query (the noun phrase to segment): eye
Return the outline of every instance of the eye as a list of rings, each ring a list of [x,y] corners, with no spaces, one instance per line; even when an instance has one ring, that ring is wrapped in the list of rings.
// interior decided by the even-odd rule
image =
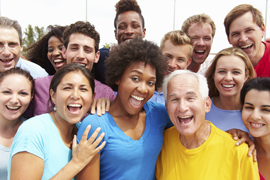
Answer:
[[[226,73],[226,71],[224,70],[219,70],[218,73],[223,74],[221,73]]]
[[[11,92],[9,91],[4,91],[1,93],[6,94],[11,94]]]
[[[240,34],[238,33],[232,33],[231,36],[234,37],[238,36]]]
[[[241,72],[239,71],[233,71],[233,74],[241,74]]]
[[[140,27],[141,26],[137,24],[133,24],[132,27],[135,29]]]
[[[185,60],[181,58],[177,60],[180,62],[184,62]]]
[[[139,78],[137,77],[132,77],[131,79],[134,81],[139,81]]]
[[[9,43],[9,47],[14,48],[18,46],[18,43]]]
[[[169,55],[167,55],[165,56],[166,60],[169,60],[173,58]]]
[[[84,87],[80,88],[80,90],[85,92],[89,90],[86,88],[82,88]]]
[[[19,94],[23,96],[25,96],[30,95],[26,92],[20,92]]]
[[[84,50],[88,53],[94,52],[93,51],[93,50],[89,48],[88,48]]]
[[[244,106],[243,110],[244,109],[247,110],[251,110],[255,109],[251,106]]]
[[[65,90],[70,90],[72,88],[68,86],[63,88]]]
[[[51,47],[49,47],[48,50],[48,52],[53,52],[54,49]]]
[[[126,27],[127,26],[122,24],[118,26],[118,29],[122,30],[126,28]]]
[[[263,108],[262,111],[270,112],[270,109],[268,108]]]
[[[150,81],[149,80],[148,85],[153,86],[155,85],[155,82],[154,81]]]
[[[58,46],[59,50],[61,50],[62,52],[63,45],[59,45],[61,46]]]

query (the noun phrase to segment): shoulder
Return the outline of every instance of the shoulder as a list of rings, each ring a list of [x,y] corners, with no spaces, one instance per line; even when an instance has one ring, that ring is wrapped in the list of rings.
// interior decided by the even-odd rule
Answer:
[[[30,73],[33,77],[35,79],[39,77],[49,76],[48,75],[48,73],[40,66],[39,65],[24,59],[20,58],[18,64],[17,68],[18,67],[20,67],[22,69],[29,71]]]
[[[48,84],[49,82],[49,85],[53,77],[53,75],[49,75],[51,76],[39,77],[35,79],[35,84],[40,84],[40,85],[45,83]]]
[[[24,122],[19,128],[18,132],[27,130],[27,131],[29,134],[31,130],[31,133],[35,132],[46,131],[47,128],[46,127],[53,125],[53,122],[49,120],[51,120],[51,116],[48,114],[41,114],[43,115],[36,116],[29,119]]]

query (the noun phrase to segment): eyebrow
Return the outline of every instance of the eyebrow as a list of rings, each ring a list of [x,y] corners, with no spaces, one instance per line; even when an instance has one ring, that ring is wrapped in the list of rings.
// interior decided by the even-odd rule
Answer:
[[[141,75],[144,74],[140,71],[136,70],[132,70],[131,72],[137,73]],[[155,79],[157,78],[153,76],[152,78],[151,76],[151,79]]]

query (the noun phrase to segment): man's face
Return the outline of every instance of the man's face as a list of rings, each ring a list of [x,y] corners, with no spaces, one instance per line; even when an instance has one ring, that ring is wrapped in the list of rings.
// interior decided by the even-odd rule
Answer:
[[[145,37],[145,33],[146,29],[142,27],[142,20],[140,16],[137,12],[133,11],[127,11],[122,13],[117,17],[116,24],[115,37],[119,44],[125,41],[130,39],[134,39],[137,36],[143,38]]]
[[[97,63],[99,59],[100,52],[95,53],[95,40],[90,37],[80,33],[73,33],[75,34],[71,34],[69,38],[69,42],[67,46],[67,49],[63,47],[63,56],[66,60],[67,58],[67,64],[72,63],[78,63],[86,67],[92,71],[93,63]]]
[[[169,83],[168,86],[166,105],[167,111],[171,120],[175,127],[180,133],[182,135],[187,136],[191,136],[195,134],[202,127],[205,120],[205,113],[209,112],[211,105],[211,101],[209,97],[203,99],[199,91],[199,84],[197,79],[194,75],[188,74],[176,75]]]
[[[176,70],[184,69],[188,69],[187,68],[191,62],[191,59],[189,54],[190,50],[190,46],[188,45],[174,45],[170,40],[166,40],[164,44],[164,46],[162,50],[162,54],[166,57],[168,63],[167,74],[168,75],[172,72]]]
[[[191,40],[193,47],[192,62],[197,64],[201,64],[205,61],[208,56],[210,52],[213,41],[212,33],[212,29],[210,24],[208,23],[202,23],[204,24],[197,23],[193,23],[189,28],[187,33]]]
[[[4,72],[11,68],[14,68],[16,65],[20,57],[20,54],[22,50],[22,45],[20,44],[19,35],[15,29],[13,28],[0,28],[0,72]]]
[[[260,28],[257,24],[253,22],[253,18],[251,12],[247,12],[241,16],[232,21],[232,22],[229,29],[229,34],[228,39],[229,43],[236,47],[238,47],[245,51],[245,52],[249,57],[252,62],[258,62],[261,58],[264,52],[264,46],[262,42],[261,43],[263,35],[264,37],[265,31],[265,27]]]

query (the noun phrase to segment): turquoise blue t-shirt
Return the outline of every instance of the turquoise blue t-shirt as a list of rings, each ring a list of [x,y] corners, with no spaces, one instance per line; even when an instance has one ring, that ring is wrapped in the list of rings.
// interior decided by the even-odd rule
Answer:
[[[88,115],[83,121],[77,133],[79,142],[86,127],[91,123],[91,129],[88,137],[94,132],[97,127],[101,127],[101,132],[105,132],[105,136],[103,140],[107,142],[105,146],[101,151],[100,162],[100,180],[136,180],[140,179],[147,180],[151,180],[155,179],[155,169],[157,158],[162,147],[163,141],[163,132],[166,127],[171,127],[172,125],[168,116],[165,106],[161,104],[148,101],[143,107],[146,113],[146,126],[143,134],[139,140],[134,140],[125,134],[117,125],[111,115],[107,113],[100,117],[96,115]]]
[[[10,170],[11,158],[17,153],[25,151],[35,155],[39,157],[44,160],[44,170],[42,180],[47,180],[51,178],[56,174],[71,160],[72,156],[72,150],[67,147],[62,140],[57,128],[53,120],[49,114],[45,114],[36,116],[24,122],[19,128],[14,138],[12,143],[9,162],[8,169],[8,180],[10,177]]]

